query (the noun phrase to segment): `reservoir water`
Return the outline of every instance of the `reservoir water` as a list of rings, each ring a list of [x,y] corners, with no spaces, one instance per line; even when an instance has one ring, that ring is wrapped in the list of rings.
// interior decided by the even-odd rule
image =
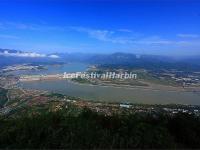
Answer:
[[[86,100],[102,101],[117,102],[128,102],[135,103],[156,104],[172,104],[170,103],[176,104],[187,104],[200,105],[200,94],[192,92],[176,91],[156,90],[140,88],[128,88],[122,87],[102,86],[94,85],[82,84],[78,84],[70,81],[64,80],[58,80],[54,81],[50,80],[52,81],[44,81],[24,82],[20,84],[24,88],[32,89],[47,90],[52,92],[56,92],[64,94],[71,96],[76,96]]]
[[[172,91],[161,90],[157,90],[141,88],[114,87],[110,86],[103,86],[83,84],[78,84],[70,81],[64,80],[54,80],[56,81],[49,80],[44,81],[24,82],[20,83],[23,88],[32,89],[46,90],[59,93],[65,94],[71,96],[81,97],[82,99],[89,100],[99,101],[120,102],[142,103],[153,104],[167,104],[172,103],[185,104],[189,104],[200,105],[200,93],[196,92]],[[47,74],[54,74],[68,72],[83,72],[88,68],[88,64],[65,64],[67,65],[51,66],[47,66],[47,70],[21,70],[8,73],[18,75],[24,75]]]

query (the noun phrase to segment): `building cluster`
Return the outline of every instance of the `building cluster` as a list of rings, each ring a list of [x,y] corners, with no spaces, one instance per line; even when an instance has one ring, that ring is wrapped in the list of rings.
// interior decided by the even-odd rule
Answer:
[[[20,77],[19,81],[34,81],[47,80],[62,79],[63,79],[63,75],[61,74],[56,74],[52,75],[26,75],[28,76],[25,75]]]
[[[157,73],[152,72],[152,74],[156,77],[160,79],[169,79],[176,82],[177,83],[184,86],[195,86],[200,85],[200,73],[198,72],[189,72],[191,73],[181,71],[173,70],[163,70],[160,72],[155,72]]]
[[[18,65],[8,66],[5,68],[1,70],[4,72],[10,71],[23,70],[36,70],[42,66],[35,66],[24,64],[21,65]]]

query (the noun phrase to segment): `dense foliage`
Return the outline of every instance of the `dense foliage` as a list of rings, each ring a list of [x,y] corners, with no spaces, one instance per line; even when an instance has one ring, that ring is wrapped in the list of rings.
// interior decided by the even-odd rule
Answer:
[[[7,102],[7,90],[3,88],[0,87],[0,108],[4,106],[3,105]]]
[[[86,109],[85,109],[78,115],[74,115],[67,111],[63,111],[40,114],[41,115],[22,116],[18,118],[0,118],[0,148],[200,148],[200,119],[192,115],[180,114],[173,117],[169,116],[156,116],[145,114],[125,114],[109,116],[98,114]]]

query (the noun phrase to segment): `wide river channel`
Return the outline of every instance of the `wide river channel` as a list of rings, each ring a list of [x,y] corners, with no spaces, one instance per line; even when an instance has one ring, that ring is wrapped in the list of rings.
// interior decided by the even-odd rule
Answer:
[[[79,97],[86,100],[102,101],[117,102],[127,102],[136,103],[157,104],[169,104],[173,103],[181,104],[185,104],[200,105],[200,93],[198,92],[176,91],[160,89],[154,90],[156,89],[142,88],[123,87],[103,86],[98,85],[80,84],[76,83],[66,80],[45,80],[41,81],[21,82],[20,85],[21,87],[29,89],[33,89],[46,90],[51,92],[55,92],[68,95],[73,96]],[[87,65],[79,64],[70,64],[60,67],[50,67],[48,71],[42,71],[43,75],[45,73],[49,74],[50,73],[60,73],[65,71],[67,72],[84,71],[87,69]],[[16,72],[20,75],[22,73]],[[32,72],[29,74],[33,74]],[[41,73],[36,73],[39,74]]]

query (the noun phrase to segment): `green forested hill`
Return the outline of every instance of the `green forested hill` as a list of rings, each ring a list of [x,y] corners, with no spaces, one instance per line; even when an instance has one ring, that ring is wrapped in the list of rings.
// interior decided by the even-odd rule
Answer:
[[[109,116],[98,114],[86,109],[85,108],[82,112],[75,116],[67,111],[62,111],[51,113],[46,113],[38,115],[27,116],[23,116],[16,118],[0,118],[0,148],[74,148],[100,149],[119,148],[123,149],[138,148],[200,148],[200,119],[194,116],[190,115],[178,114],[173,117],[160,115],[156,116],[137,114],[125,114]]]
[[[0,109],[7,100],[7,95],[6,97],[7,91],[8,90],[1,88],[0,89]]]

